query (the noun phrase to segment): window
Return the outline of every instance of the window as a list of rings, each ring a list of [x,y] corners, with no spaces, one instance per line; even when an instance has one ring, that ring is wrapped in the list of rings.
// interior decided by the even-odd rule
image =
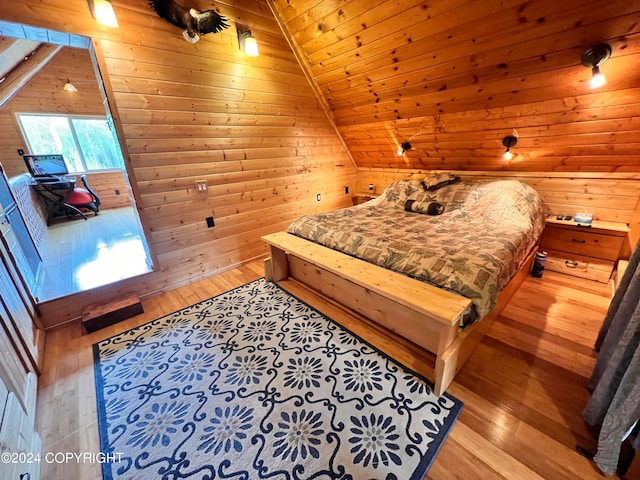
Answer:
[[[110,169],[124,169],[124,162],[112,128],[106,117],[95,117],[64,115],[48,115],[19,113],[17,118],[30,153],[37,154],[46,154],[59,153],[64,156],[69,171],[73,173]]]

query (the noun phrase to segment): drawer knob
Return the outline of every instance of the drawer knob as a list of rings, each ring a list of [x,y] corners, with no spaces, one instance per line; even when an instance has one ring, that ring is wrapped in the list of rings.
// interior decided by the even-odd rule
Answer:
[[[575,268],[579,266],[578,262],[573,261],[573,262],[566,260],[565,261],[565,265],[569,268]]]
[[[586,243],[586,240],[584,239],[580,239],[582,240],[578,239],[572,238],[572,242],[581,243]]]

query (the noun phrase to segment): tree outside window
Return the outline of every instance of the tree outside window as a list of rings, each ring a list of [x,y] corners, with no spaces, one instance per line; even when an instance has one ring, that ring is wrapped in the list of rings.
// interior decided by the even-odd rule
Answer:
[[[105,117],[92,117],[65,115],[48,115],[19,113],[17,118],[31,154],[63,154],[69,173],[80,173],[84,172],[114,169],[124,169],[124,161],[111,126]]]

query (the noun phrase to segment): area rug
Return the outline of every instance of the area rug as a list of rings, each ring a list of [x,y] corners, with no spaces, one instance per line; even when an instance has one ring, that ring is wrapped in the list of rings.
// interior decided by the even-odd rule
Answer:
[[[435,396],[430,382],[402,366],[277,285],[260,279],[95,344],[94,349],[95,373],[104,479],[283,479],[422,479],[453,425],[463,404],[449,394]]]

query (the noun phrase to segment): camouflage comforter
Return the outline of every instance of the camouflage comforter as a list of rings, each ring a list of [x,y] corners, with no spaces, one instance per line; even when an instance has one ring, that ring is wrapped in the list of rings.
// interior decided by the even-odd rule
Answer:
[[[478,317],[483,317],[492,310],[496,303],[498,294],[516,272],[527,254],[536,243],[544,227],[543,209],[540,198],[535,190],[526,184],[513,180],[464,181],[426,192],[419,181],[403,180],[391,184],[380,197],[364,204],[331,212],[300,217],[289,226],[288,232],[345,253],[458,293],[472,300]],[[445,206],[443,214],[436,216],[404,211],[406,200],[414,200],[413,210],[420,211],[419,205],[437,202]]]

